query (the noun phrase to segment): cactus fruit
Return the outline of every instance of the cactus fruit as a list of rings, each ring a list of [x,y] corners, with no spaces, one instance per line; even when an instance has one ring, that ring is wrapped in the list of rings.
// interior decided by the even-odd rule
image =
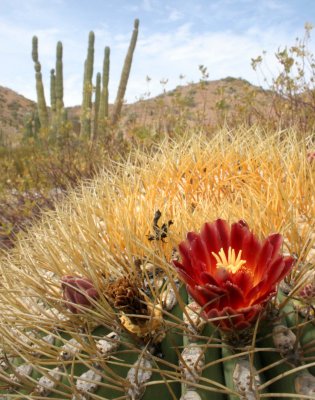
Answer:
[[[89,138],[91,135],[91,126],[92,104],[92,93],[93,89],[92,80],[93,75],[94,53],[94,46],[95,36],[93,31],[90,31],[89,35],[88,46],[88,51],[84,66],[83,92],[83,97],[81,111],[81,136]]]
[[[114,106],[112,117],[112,123],[115,124],[119,119],[123,103],[130,72],[134,52],[138,36],[139,20],[135,18],[134,24],[134,28],[130,42],[128,50],[124,63],[123,69],[122,69],[120,81]]]
[[[258,132],[236,133],[204,140],[196,136],[174,143],[166,142],[153,153],[135,154],[135,160],[106,171],[95,181],[76,193],[52,215],[48,214],[40,225],[33,228],[27,241],[20,240],[15,254],[1,261],[0,322],[1,345],[0,398],[19,399],[59,398],[64,399],[223,399],[227,400],[275,398],[314,399],[314,319],[310,299],[313,293],[314,266],[304,251],[309,235],[296,236],[296,220],[307,210],[308,224],[311,228],[315,209],[305,196],[312,188],[315,171],[309,168],[293,143],[263,136],[257,144]],[[240,299],[239,289],[245,292],[256,287],[254,304],[244,304],[252,298]],[[243,322],[248,307],[260,306],[260,311],[238,326],[233,319]],[[294,264],[291,256],[282,254],[284,250],[297,253]],[[275,228],[282,233],[283,243],[279,234],[268,236]],[[288,208],[294,216],[288,220]],[[224,301],[229,303],[223,315]],[[221,299],[212,295],[217,290]]]
[[[32,58],[34,62],[35,73],[36,83],[37,101],[38,111],[41,127],[44,130],[48,128],[48,114],[47,110],[43,84],[42,79],[41,69],[41,65],[38,58],[38,38],[35,36],[33,36],[32,43]]]

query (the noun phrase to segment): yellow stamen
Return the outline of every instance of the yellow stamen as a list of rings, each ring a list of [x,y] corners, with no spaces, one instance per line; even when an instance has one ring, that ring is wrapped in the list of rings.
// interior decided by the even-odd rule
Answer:
[[[241,259],[242,250],[240,250],[236,258],[235,250],[230,247],[228,249],[228,253],[227,258],[223,248],[221,248],[218,254],[212,252],[212,254],[215,258],[217,262],[216,268],[223,268],[232,273],[236,273],[242,266],[246,264],[246,261]]]

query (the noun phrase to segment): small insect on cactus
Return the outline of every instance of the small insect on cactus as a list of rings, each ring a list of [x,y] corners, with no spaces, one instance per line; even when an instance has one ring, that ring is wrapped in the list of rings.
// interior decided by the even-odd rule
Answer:
[[[91,190],[84,190],[81,198],[74,194],[66,214],[63,207],[38,228],[34,228],[32,240],[20,243],[21,249],[14,263],[9,259],[1,266],[2,286],[0,293],[0,326],[1,340],[0,398],[7,399],[139,399],[224,400],[276,398],[313,399],[315,391],[315,334],[313,304],[314,294],[314,267],[302,254],[297,257],[283,253],[284,243],[293,242],[297,231],[290,233],[293,225],[286,224],[286,234],[272,233],[270,227],[281,226],[281,220],[287,213],[288,205],[275,201],[280,184],[292,189],[291,173],[285,176],[268,172],[275,181],[266,189],[269,162],[265,163],[267,147],[263,144],[254,158],[249,152],[256,151],[256,145],[245,152],[240,174],[238,158],[223,160],[226,154],[234,154],[236,143],[226,142],[224,154],[218,152],[223,142],[197,143],[195,136],[189,148],[181,153],[182,143],[170,155],[168,142],[152,161],[151,155],[143,155],[146,168],[140,169],[141,160],[116,174],[109,173]],[[273,168],[292,168],[296,164],[299,175],[304,167],[306,176],[315,172],[304,162],[295,162],[293,156],[299,152],[288,155],[284,163],[274,160]],[[299,184],[295,191],[283,190],[281,201],[286,202],[285,192],[294,197],[295,203],[303,209],[308,182],[306,178],[299,198]],[[252,160],[261,161],[262,174],[256,173]],[[260,196],[254,203],[246,195],[254,192]],[[310,249],[311,228],[304,241]],[[225,210],[229,210],[229,218],[218,218]],[[259,219],[267,209],[269,219]],[[239,147],[249,145],[246,137]],[[218,202],[217,192],[224,193]],[[276,149],[277,157],[285,154]],[[284,151],[290,151],[291,146],[285,146]],[[170,207],[163,206],[166,200]]]

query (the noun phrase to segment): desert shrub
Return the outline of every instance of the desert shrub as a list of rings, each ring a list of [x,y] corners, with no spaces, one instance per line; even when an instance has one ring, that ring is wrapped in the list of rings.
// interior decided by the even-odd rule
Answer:
[[[279,48],[275,55],[278,63],[279,73],[271,78],[267,76],[268,67],[265,60],[266,52],[252,59],[252,67],[262,76],[272,95],[271,100],[273,113],[272,114],[274,123],[283,128],[295,125],[304,132],[314,128],[315,120],[315,57],[309,47],[313,26],[307,22],[305,25],[305,33],[303,38],[297,38],[293,45]]]

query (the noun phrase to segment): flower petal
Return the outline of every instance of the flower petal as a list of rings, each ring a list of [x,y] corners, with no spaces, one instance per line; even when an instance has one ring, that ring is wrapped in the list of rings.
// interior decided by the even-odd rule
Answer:
[[[217,219],[214,224],[217,226],[217,229],[220,236],[221,242],[221,248],[223,248],[226,254],[230,245],[230,228],[228,223],[227,222],[227,221],[221,219]]]
[[[246,298],[248,292],[252,287],[253,283],[252,274],[250,273],[245,269],[242,268],[234,274],[232,274],[231,279],[235,285],[240,287],[241,288],[244,295]]]
[[[189,272],[192,272],[188,270],[186,273],[186,269],[183,264],[175,260],[173,262],[178,272],[186,284],[190,285],[191,286],[195,286],[196,284],[196,280],[197,280],[194,274],[189,274]]]
[[[242,259],[246,260],[246,267],[254,272],[255,272],[258,257],[261,251],[262,247],[262,246],[252,232],[248,232],[248,234],[243,238],[242,249]]]
[[[239,222],[235,223],[233,223],[231,227],[231,248],[235,249],[234,250],[237,255],[241,249],[242,250],[243,241],[244,239],[249,233],[248,227]]]
[[[226,300],[227,305],[229,305],[233,304],[233,308],[237,309],[243,307],[244,307],[244,295],[242,291],[238,286],[233,283],[229,281],[225,281],[227,282],[223,285],[226,290]],[[220,301],[225,300],[224,298]]]

